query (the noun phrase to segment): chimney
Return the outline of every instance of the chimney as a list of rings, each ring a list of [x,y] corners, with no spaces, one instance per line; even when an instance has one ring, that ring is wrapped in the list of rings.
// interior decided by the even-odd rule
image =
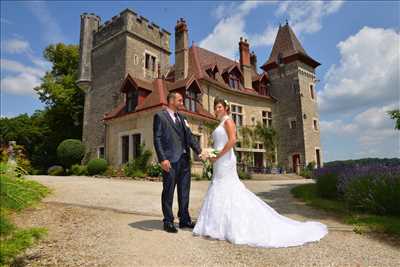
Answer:
[[[257,71],[257,57],[254,51],[252,51],[252,53],[250,55],[250,62],[251,66],[256,73]]]
[[[100,22],[100,17],[92,13],[89,14],[84,12],[81,16],[80,35],[80,57],[78,73],[78,79],[77,84],[82,88],[90,87],[91,79],[91,57],[93,45],[93,35],[96,30],[97,32]]]
[[[249,48],[249,44],[246,38],[243,42],[243,37],[241,37],[240,40],[239,45],[240,63],[240,67],[243,74],[244,83],[244,87],[247,88],[252,88],[251,68],[250,57]]]
[[[186,79],[188,75],[189,54],[188,39],[188,28],[186,22],[182,17],[177,22],[175,29],[175,81]]]

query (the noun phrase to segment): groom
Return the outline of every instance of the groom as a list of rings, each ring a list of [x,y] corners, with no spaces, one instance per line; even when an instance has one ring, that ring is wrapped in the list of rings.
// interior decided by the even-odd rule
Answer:
[[[182,95],[176,92],[170,92],[167,97],[168,107],[165,109],[155,114],[153,124],[154,145],[158,159],[163,170],[163,178],[162,205],[164,228],[166,232],[176,233],[177,231],[174,225],[174,218],[172,208],[175,185],[177,185],[178,193],[178,204],[179,208],[178,215],[180,228],[194,228],[194,224],[191,220],[188,209],[191,178],[190,167],[190,146],[197,154],[201,155],[201,148],[193,136],[185,117],[178,112],[179,108],[183,107],[183,99]]]

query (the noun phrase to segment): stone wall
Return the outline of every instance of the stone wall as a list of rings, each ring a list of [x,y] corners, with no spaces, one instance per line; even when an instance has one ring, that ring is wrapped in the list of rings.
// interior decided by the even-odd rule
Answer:
[[[283,67],[270,70],[268,74],[269,74],[271,82],[271,94],[278,99],[276,107],[276,128],[279,136],[278,143],[278,162],[283,165],[288,169],[292,169],[292,154],[300,154],[300,163],[304,162],[305,155],[304,146],[303,123],[300,101],[299,86],[296,63],[291,63],[283,66]],[[296,129],[290,129],[290,118],[296,119]]]
[[[141,143],[144,143],[146,148],[152,152],[151,162],[157,162],[157,158],[153,142],[153,120],[155,113],[161,110],[162,108],[152,109],[152,110],[129,114],[122,117],[111,120],[106,123],[106,160],[113,166],[121,166],[122,160],[122,150],[121,137],[125,135],[129,135],[131,140],[131,135],[139,133],[141,134]],[[200,146],[203,148],[208,147],[208,133],[198,125],[202,125],[202,120],[197,118],[186,116],[193,134],[200,136]],[[201,162],[192,162],[192,172],[195,173],[201,174],[202,170],[202,166]],[[130,139],[129,157],[132,159],[132,142]]]

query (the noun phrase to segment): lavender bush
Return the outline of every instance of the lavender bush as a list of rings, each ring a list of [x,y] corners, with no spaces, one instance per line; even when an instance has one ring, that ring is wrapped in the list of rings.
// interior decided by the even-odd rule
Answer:
[[[316,181],[318,194],[322,197],[343,199],[348,204],[349,208],[354,209],[372,212],[378,214],[383,214],[400,215],[400,165],[378,163],[380,162],[373,163],[369,162],[368,164],[338,164],[314,170],[313,177]]]

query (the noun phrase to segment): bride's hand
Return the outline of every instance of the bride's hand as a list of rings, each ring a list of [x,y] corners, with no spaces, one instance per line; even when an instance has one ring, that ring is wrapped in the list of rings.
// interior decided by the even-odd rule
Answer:
[[[218,160],[218,157],[210,157],[209,160],[213,163]]]

